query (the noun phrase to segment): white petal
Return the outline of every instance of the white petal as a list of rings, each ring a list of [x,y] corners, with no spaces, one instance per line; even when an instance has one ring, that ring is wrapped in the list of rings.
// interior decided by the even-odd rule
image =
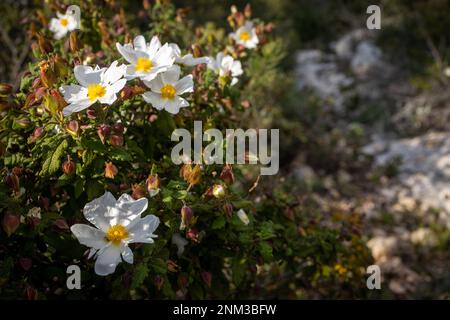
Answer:
[[[141,51],[146,51],[146,43],[145,38],[141,35],[139,35],[135,37],[133,44],[135,49]]]
[[[186,100],[178,96],[175,97],[175,98],[171,100],[167,99],[166,102],[165,107],[164,107],[166,111],[172,114],[177,114],[179,111],[181,107],[187,107],[189,104]]]
[[[135,200],[127,194],[123,194],[118,200],[115,207],[119,210],[118,223],[128,228],[132,228],[134,224],[138,222],[141,215],[148,207],[148,202],[147,198],[142,198]]]
[[[136,63],[137,59],[137,57],[132,48],[131,49],[129,45],[126,45],[122,46],[121,44],[117,43],[116,42],[116,47],[119,52],[123,57],[126,60],[130,63]]]
[[[101,82],[102,74],[106,70],[105,68],[99,69],[94,69],[93,71],[92,67],[83,65],[77,65],[74,69],[74,73],[75,77],[80,84],[85,87],[86,87],[90,84],[100,83]]]
[[[133,264],[133,253],[129,247],[128,246],[124,246],[122,253],[122,257],[124,261],[130,264]]]
[[[172,236],[172,244],[175,244],[177,247],[177,254],[179,258],[183,253],[184,251],[184,248],[188,243],[189,242],[178,233],[174,233]]]
[[[121,258],[120,257],[122,248],[121,246],[109,245],[98,252],[97,259],[95,265],[95,272],[97,275],[104,276],[114,273],[116,268],[117,264],[121,262]]]
[[[148,47],[146,51],[150,56],[153,59],[157,52],[161,47],[161,43],[158,37],[157,36],[153,36]]]
[[[70,104],[63,109],[63,114],[64,116],[68,116],[72,114],[73,113],[79,112],[85,109],[86,109],[94,103],[88,99],[83,99],[78,101],[77,101]]]
[[[162,81],[161,75],[158,75],[156,78],[151,81],[144,81],[144,84],[150,88],[152,92],[160,93],[161,88],[165,85],[164,84]]]
[[[158,237],[152,233],[157,229],[160,222],[159,218],[153,215],[148,215],[143,218],[138,220],[128,231],[130,236],[129,243],[152,243],[155,241],[151,238]]]
[[[234,61],[231,66],[231,73],[233,77],[238,76],[243,74],[242,66],[240,61]]]
[[[172,48],[167,44],[166,44],[160,48],[155,55],[152,60],[154,61],[157,66],[164,66],[169,67],[174,64],[175,58]]]
[[[99,102],[103,104],[107,104],[110,105],[114,103],[117,99],[117,95],[113,93],[114,94],[108,94],[108,91],[107,94],[104,96],[98,99]]]
[[[157,110],[161,110],[163,109],[165,105],[165,101],[161,96],[161,94],[152,92],[145,92],[142,96],[147,103],[151,103],[153,107],[157,109]]]
[[[103,76],[102,82],[106,82],[107,83],[112,84],[116,82],[121,78],[122,78],[125,73],[126,69],[126,65],[122,65],[118,66],[118,62],[117,60],[113,62],[110,66],[105,72]]]
[[[175,87],[177,95],[180,95],[187,92],[193,92],[194,90],[193,76],[191,75],[187,75],[178,81],[175,85]]]
[[[74,224],[70,229],[75,236],[81,244],[96,249],[100,249],[104,247],[107,243],[105,239],[105,233],[99,229],[83,224]]]
[[[169,46],[170,47],[172,48],[172,52],[175,57],[177,58],[181,57],[181,51],[179,47],[176,43],[170,43]]]
[[[110,220],[118,216],[119,212],[113,208],[116,206],[116,200],[113,195],[109,192],[105,192],[101,197],[97,198],[90,202],[86,204],[83,210],[83,214],[87,220],[98,228],[106,232],[111,225]]]
[[[81,99],[86,98],[87,98],[87,89],[81,86],[75,84],[72,84],[68,85],[64,85],[59,88],[59,91],[62,93],[64,98],[66,102],[74,102]]]
[[[179,80],[180,74],[181,71],[179,66],[175,65],[174,65],[168,69],[163,73],[161,75],[162,82],[165,84],[169,84],[173,85]]]

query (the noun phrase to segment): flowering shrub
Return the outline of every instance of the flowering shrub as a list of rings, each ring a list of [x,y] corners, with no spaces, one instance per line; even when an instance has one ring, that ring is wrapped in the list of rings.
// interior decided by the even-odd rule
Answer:
[[[292,207],[282,193],[262,203],[257,203],[258,180],[251,166],[174,164],[170,156],[173,145],[171,134],[175,128],[185,128],[192,132],[194,120],[201,120],[206,128],[231,129],[260,119],[254,115],[265,110],[255,104],[272,94],[266,90],[277,78],[270,78],[283,56],[279,51],[280,42],[271,35],[272,25],[252,18],[249,6],[243,13],[233,9],[229,19],[229,35],[211,25],[196,27],[185,17],[185,11],[176,9],[166,1],[145,4],[136,21],[112,0],[101,6],[79,2],[81,22],[66,13],[67,6],[55,0],[29,27],[34,57],[16,93],[6,84],[1,86],[0,165],[3,182],[0,186],[1,231],[0,236],[0,293],[2,297],[53,298],[60,296],[76,298],[222,298],[263,296],[288,273],[295,284],[294,274],[302,273],[302,281],[319,277],[327,270],[337,267],[344,276],[337,280],[361,283],[366,255],[358,256],[350,269],[336,263],[349,261],[349,246],[362,248],[359,237],[355,237],[346,245],[341,244],[343,232],[320,227],[306,220],[305,212]],[[67,269],[72,264],[81,268],[81,290],[70,290],[66,287]],[[295,297],[296,287],[280,282],[286,296]],[[259,78],[265,74],[270,84]],[[256,285],[260,280],[267,287]]]

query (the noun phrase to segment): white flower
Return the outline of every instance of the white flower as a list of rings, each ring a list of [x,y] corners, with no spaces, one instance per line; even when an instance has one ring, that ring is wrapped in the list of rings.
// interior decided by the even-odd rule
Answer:
[[[218,77],[232,77],[231,84],[232,85],[236,84],[238,81],[237,77],[243,74],[242,66],[240,61],[233,59],[230,55],[226,55],[222,52],[219,52],[215,59],[211,57],[208,64],[208,68],[213,70],[220,75]]]
[[[184,248],[188,243],[189,242],[178,233],[174,233],[172,236],[172,244],[175,244],[177,247],[177,254],[179,258],[183,253],[184,251]]]
[[[259,40],[257,36],[256,31],[251,21],[247,21],[244,26],[242,26],[236,30],[236,32],[230,34],[231,37],[235,40],[237,44],[242,45],[247,48],[250,49],[255,48],[259,42]]]
[[[153,234],[159,224],[159,218],[153,215],[148,215],[141,219],[141,215],[147,208],[148,202],[146,198],[135,200],[127,194],[123,194],[117,201],[111,193],[105,191],[104,195],[86,204],[83,211],[85,218],[96,227],[83,224],[75,224],[70,229],[80,243],[91,248],[89,258],[96,256],[95,270],[96,274],[104,276],[114,273],[116,267],[121,261],[121,257],[128,263],[133,264],[133,254],[131,250],[128,246],[131,243],[154,243],[153,238],[158,236]]]
[[[246,225],[250,224],[248,223],[250,222],[248,217],[246,213],[243,209],[239,209],[241,210],[238,210],[237,215],[242,222]]]
[[[126,65],[117,66],[118,62],[114,61],[109,68],[99,68],[97,65],[94,69],[90,66],[78,65],[74,68],[75,77],[80,84],[80,85],[71,84],[60,87],[60,91],[69,105],[63,109],[63,114],[67,116],[75,112],[82,111],[98,101],[101,103],[111,105],[117,98],[117,93],[126,85],[126,79],[122,78],[125,72]]]
[[[160,74],[151,82],[145,81],[143,82],[152,90],[147,92],[142,95],[145,101],[152,104],[156,109],[160,110],[164,109],[170,113],[174,114],[178,113],[181,107],[186,107],[190,104],[183,98],[179,96],[185,93],[193,92],[193,79],[192,75],[188,75],[179,80],[180,76],[180,66],[174,65],[165,72]]]
[[[76,29],[79,27],[76,19],[73,15],[66,13],[67,14],[62,14],[58,12],[57,13],[57,18],[52,18],[50,21],[49,29],[54,33],[54,38],[58,40],[65,36],[67,33]]]
[[[128,44],[122,45],[116,42],[116,46],[119,52],[130,64],[126,69],[126,76],[128,79],[139,78],[143,80],[150,81],[154,79],[158,74],[165,71],[172,66],[175,60],[172,48],[167,43],[162,46],[157,36],[152,38],[150,43],[146,43],[145,38],[141,35],[135,37],[133,44]]]
[[[187,66],[194,66],[196,65],[205,63],[206,65],[209,61],[209,57],[202,57],[194,58],[192,54],[187,54],[183,56],[181,56],[181,51],[178,45],[174,43],[170,43],[169,45],[172,49],[173,50],[173,54],[175,57],[175,63]]]

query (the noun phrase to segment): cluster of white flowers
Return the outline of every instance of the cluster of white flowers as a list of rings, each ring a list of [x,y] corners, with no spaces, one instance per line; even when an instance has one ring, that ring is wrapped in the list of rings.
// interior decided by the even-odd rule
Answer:
[[[116,44],[117,49],[122,56],[129,64],[118,66],[118,62],[114,61],[108,68],[104,68],[79,65],[74,68],[75,77],[80,85],[73,84],[60,86],[60,91],[68,104],[63,111],[63,116],[68,116],[73,113],[82,111],[98,101],[103,104],[112,105],[117,99],[117,93],[121,91],[127,81],[137,78],[141,79],[150,90],[142,94],[144,100],[158,110],[165,110],[172,114],[177,114],[181,108],[189,106],[188,102],[181,95],[194,91],[194,84],[192,75],[187,75],[180,79],[181,71],[180,66],[194,66],[200,64],[207,64],[207,67],[217,73],[220,78],[230,78],[230,85],[237,84],[239,76],[243,74],[241,62],[226,54],[219,52],[216,57],[195,57],[191,54],[182,55],[179,46],[174,43],[166,43],[162,45],[158,37],[154,36],[148,44],[142,34],[134,38],[133,44]],[[60,39],[69,32],[79,27],[77,20],[69,11],[64,14],[57,13],[57,18],[51,19],[50,30],[54,32],[56,39]],[[229,35],[236,43],[250,49],[256,47],[259,42],[255,29],[252,22],[248,21],[244,25]]]
[[[159,38],[155,35],[148,44],[143,36],[139,34],[131,44],[116,44],[117,49],[128,64],[118,65],[118,61],[114,61],[106,68],[77,65],[74,69],[74,75],[79,84],[62,85],[59,89],[68,104],[63,110],[63,115],[67,116],[85,109],[97,102],[111,106],[117,99],[117,95],[129,80],[139,78],[150,90],[142,94],[144,100],[157,109],[176,114],[180,109],[190,104],[181,96],[194,91],[193,75],[188,75],[181,78],[181,66],[195,66],[199,64],[205,64],[222,78],[229,78],[231,86],[236,84],[239,76],[243,74],[241,62],[220,51],[215,57],[195,57],[191,54],[182,55],[179,46],[174,43],[161,44]],[[153,234],[160,222],[158,217],[150,214],[141,219],[141,214],[147,209],[148,201],[145,197],[137,200],[124,193],[117,201],[108,191],[104,195],[86,204],[83,212],[85,217],[94,227],[83,224],[76,224],[71,227],[72,232],[81,244],[90,247],[89,258],[96,257],[95,272],[99,275],[108,275],[113,273],[122,259],[132,265],[134,255],[128,245],[132,243],[154,243],[153,238],[158,236]],[[71,13],[61,14],[51,20],[50,30],[54,32],[56,39],[61,39],[69,32],[79,27],[79,23]],[[229,36],[238,44],[250,49],[256,47],[259,41],[252,23],[248,22]],[[182,254],[188,242],[177,232],[172,238],[172,243],[178,247],[178,256]],[[237,214],[244,224],[248,224],[249,220],[244,210],[239,210]]]

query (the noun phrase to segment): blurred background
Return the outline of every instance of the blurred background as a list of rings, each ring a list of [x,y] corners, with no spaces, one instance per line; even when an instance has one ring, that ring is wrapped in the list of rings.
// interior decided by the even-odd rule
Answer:
[[[241,9],[250,2],[254,16],[274,23],[274,32],[281,39],[278,43],[279,63],[278,73],[266,75],[273,97],[266,110],[252,109],[254,126],[281,128],[281,172],[273,181],[262,181],[263,189],[282,190],[301,207],[320,215],[320,223],[349,228],[364,241],[374,260],[382,269],[384,291],[381,298],[450,298],[450,108],[450,0],[394,0],[384,1],[268,0],[211,2],[206,0],[187,1],[175,0],[176,7],[186,7],[188,16],[198,24],[210,23],[225,27],[232,4]],[[24,26],[30,13],[43,5],[39,1],[6,1],[1,2],[0,55],[0,81],[19,85],[18,80],[26,68],[30,49]],[[367,8],[371,3],[381,6],[381,30],[366,29]],[[141,1],[123,2],[125,11],[139,11]],[[327,293],[317,291],[317,297],[330,294],[327,287]]]

